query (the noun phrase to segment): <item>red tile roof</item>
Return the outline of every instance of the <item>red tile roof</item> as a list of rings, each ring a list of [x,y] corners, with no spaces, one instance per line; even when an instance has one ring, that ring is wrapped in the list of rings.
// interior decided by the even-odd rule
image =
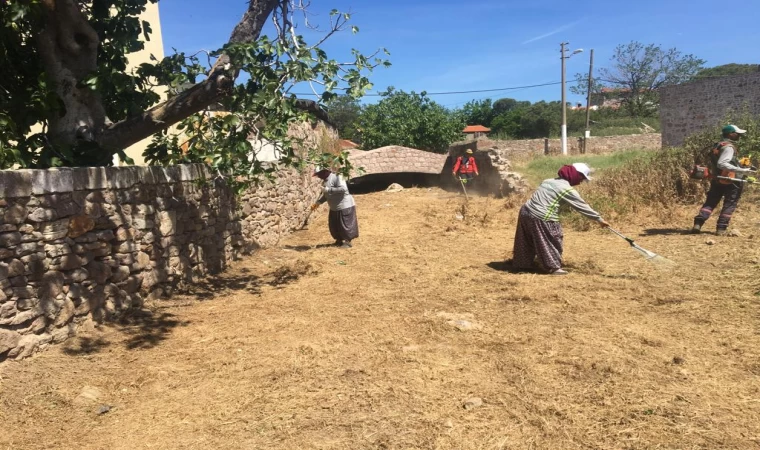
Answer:
[[[340,142],[341,149],[354,149],[358,148],[358,144],[355,143],[349,140],[342,139]]]
[[[481,125],[469,125],[471,126],[467,126],[463,129],[463,133],[490,132],[491,130]]]

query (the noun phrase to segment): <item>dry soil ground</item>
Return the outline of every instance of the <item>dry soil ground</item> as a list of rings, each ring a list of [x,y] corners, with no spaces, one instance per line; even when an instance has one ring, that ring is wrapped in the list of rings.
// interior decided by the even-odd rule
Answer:
[[[473,199],[463,221],[456,218],[462,198],[434,189],[411,189],[398,193],[380,193],[358,196],[361,236],[351,251],[314,245],[330,243],[324,212],[309,228],[286,239],[279,248],[265,250],[236,264],[228,273],[197,286],[192,292],[152,305],[152,313],[86,333],[23,362],[5,362],[0,368],[0,448],[19,449],[532,449],[760,449],[760,316],[758,272],[760,215],[757,198],[745,200],[734,222],[744,237],[690,236],[673,230],[687,226],[696,208],[676,209],[666,225],[646,219],[618,224],[641,244],[678,262],[677,268],[666,272],[644,261],[621,240],[606,231],[566,232],[566,263],[572,273],[564,278],[504,272],[502,261],[510,256],[517,210],[496,199]],[[463,404],[471,397],[482,398],[482,406],[466,409]]]

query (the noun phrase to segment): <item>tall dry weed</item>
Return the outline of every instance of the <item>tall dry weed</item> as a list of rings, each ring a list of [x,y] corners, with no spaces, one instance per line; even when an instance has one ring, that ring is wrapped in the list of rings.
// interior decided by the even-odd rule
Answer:
[[[582,185],[578,190],[586,201],[606,218],[613,220],[622,219],[636,214],[660,219],[664,223],[670,220],[674,206],[698,204],[703,201],[710,182],[690,179],[689,174],[694,164],[707,164],[709,157],[709,150],[720,138],[722,125],[716,124],[700,133],[689,137],[681,147],[669,148],[643,155],[616,168],[607,169],[591,183]],[[750,156],[756,166],[760,161],[760,118],[743,112],[729,115],[721,123],[733,123],[748,130],[739,145],[741,156]],[[563,221],[576,230],[589,230],[592,223],[576,213],[571,213],[568,208],[562,208]],[[507,199],[506,207],[519,206],[523,198]]]

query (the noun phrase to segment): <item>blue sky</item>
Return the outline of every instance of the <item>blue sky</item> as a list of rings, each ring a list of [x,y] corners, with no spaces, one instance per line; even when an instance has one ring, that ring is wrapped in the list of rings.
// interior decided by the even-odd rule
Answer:
[[[330,57],[345,60],[353,47],[367,54],[385,46],[391,53],[392,68],[377,68],[370,78],[377,92],[394,85],[397,89],[434,92],[490,89],[556,82],[560,80],[559,42],[568,41],[571,49],[582,48],[586,50],[568,60],[568,81],[575,73],[588,71],[588,50],[594,48],[595,69],[607,65],[616,45],[636,41],[659,44],[666,48],[674,47],[706,60],[708,67],[728,63],[760,63],[760,28],[756,25],[760,12],[760,0],[733,0],[728,5],[712,0],[640,0],[628,3],[621,0],[529,1],[517,2],[506,0],[313,0],[311,21],[327,23],[329,10],[334,9],[353,12],[351,23],[361,28],[358,34],[345,33],[335,37],[324,46]],[[173,47],[186,52],[222,47],[247,6],[245,0],[159,0],[165,53],[169,54]],[[456,108],[473,99],[509,97],[532,101],[561,99],[560,85],[500,92],[432,96],[439,104]],[[584,100],[567,92],[569,102]],[[378,97],[367,97],[364,102],[374,102]]]

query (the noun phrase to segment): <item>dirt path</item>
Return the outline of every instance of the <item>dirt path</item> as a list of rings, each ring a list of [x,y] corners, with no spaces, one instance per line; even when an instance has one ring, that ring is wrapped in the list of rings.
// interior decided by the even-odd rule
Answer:
[[[745,200],[735,222],[745,237],[727,238],[673,234],[667,225],[631,222],[620,227],[644,246],[676,260],[679,269],[667,272],[651,267],[618,238],[602,231],[566,232],[567,278],[495,271],[511,251],[516,212],[496,200],[474,199],[463,221],[455,217],[462,200],[439,190],[414,189],[396,193],[378,193],[358,197],[361,236],[352,250],[311,247],[330,242],[325,217],[286,240],[281,248],[259,252],[220,278],[204,283],[188,294],[153,305],[153,314],[87,333],[25,361],[0,365],[0,449],[89,449],[590,449],[760,449],[760,340],[759,271],[760,208]],[[690,208],[673,212],[673,223],[683,227],[694,212]],[[447,323],[449,318],[466,320],[477,329],[462,331]],[[469,397],[481,397],[484,405],[468,410],[462,405]],[[645,228],[666,228],[646,237],[638,234]],[[98,415],[101,405],[112,408]]]

